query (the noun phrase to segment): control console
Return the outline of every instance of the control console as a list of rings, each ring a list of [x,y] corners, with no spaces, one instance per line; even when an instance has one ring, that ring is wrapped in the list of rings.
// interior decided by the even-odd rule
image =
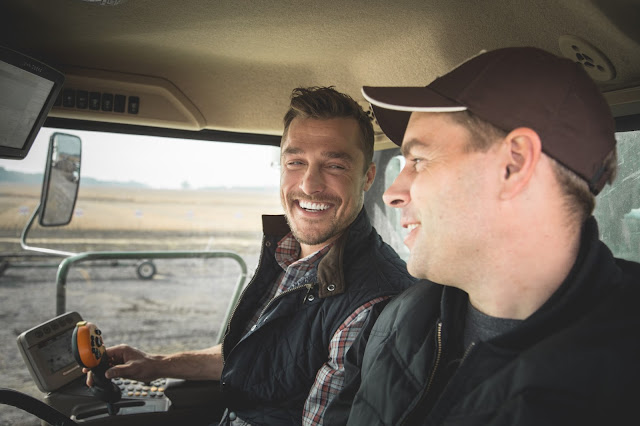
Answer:
[[[91,368],[94,372],[108,369],[101,332],[94,325],[83,320],[78,312],[68,312],[36,326],[20,334],[17,339],[19,349],[30,373],[39,390],[45,393],[44,402],[78,422],[91,420],[113,414],[121,415],[168,411],[171,403],[164,393],[168,383],[168,379],[161,379],[148,383],[118,378],[110,381],[103,376],[97,393],[95,388],[87,387],[81,365]]]

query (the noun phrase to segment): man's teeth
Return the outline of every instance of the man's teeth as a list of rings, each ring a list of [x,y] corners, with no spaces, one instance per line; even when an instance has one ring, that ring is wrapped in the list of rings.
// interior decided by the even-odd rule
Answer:
[[[305,209],[306,210],[319,211],[328,209],[330,207],[328,204],[314,203],[304,201],[300,201],[299,203],[301,208]]]
[[[407,225],[408,232],[409,231],[411,231],[420,225],[418,224],[414,224],[416,223]]]

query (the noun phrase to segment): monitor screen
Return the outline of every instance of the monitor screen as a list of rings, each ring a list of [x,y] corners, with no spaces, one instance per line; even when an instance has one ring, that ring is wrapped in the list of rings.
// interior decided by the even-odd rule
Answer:
[[[76,364],[72,351],[72,339],[73,329],[69,329],[64,333],[53,337],[49,340],[43,342],[38,345],[38,349],[43,362],[51,374],[55,373],[66,367],[72,366]]]
[[[37,134],[63,85],[64,75],[47,65],[13,50],[0,46],[0,158],[22,159],[26,156]]]

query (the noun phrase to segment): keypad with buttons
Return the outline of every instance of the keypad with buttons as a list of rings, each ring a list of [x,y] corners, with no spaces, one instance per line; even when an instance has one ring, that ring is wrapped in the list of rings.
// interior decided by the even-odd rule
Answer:
[[[118,93],[104,93],[96,91],[91,91],[83,89],[69,88],[65,88],[60,93],[54,105],[66,108],[85,109],[110,113],[131,114],[138,115],[140,108],[140,96],[135,96]]]
[[[165,378],[155,380],[151,382],[147,383],[139,381],[119,378],[117,378],[112,381],[121,389],[123,397],[136,398],[159,398],[163,397],[167,382]]]

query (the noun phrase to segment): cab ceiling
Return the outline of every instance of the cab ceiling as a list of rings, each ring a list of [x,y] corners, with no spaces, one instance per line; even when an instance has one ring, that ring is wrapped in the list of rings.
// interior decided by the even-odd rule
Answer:
[[[561,35],[578,36],[594,45],[607,56],[615,68],[615,78],[599,85],[606,92],[640,85],[640,8],[637,1],[583,0],[495,0],[476,2],[457,0],[336,1],[164,0],[125,0],[115,6],[102,6],[79,0],[3,0],[0,6],[2,43],[63,69],[77,67],[121,72],[165,79],[177,87],[193,104],[205,119],[205,128],[266,134],[281,134],[281,122],[292,88],[299,86],[333,85],[365,104],[360,92],[361,85],[424,85],[481,50],[508,46],[533,45],[560,55],[558,40]]]

